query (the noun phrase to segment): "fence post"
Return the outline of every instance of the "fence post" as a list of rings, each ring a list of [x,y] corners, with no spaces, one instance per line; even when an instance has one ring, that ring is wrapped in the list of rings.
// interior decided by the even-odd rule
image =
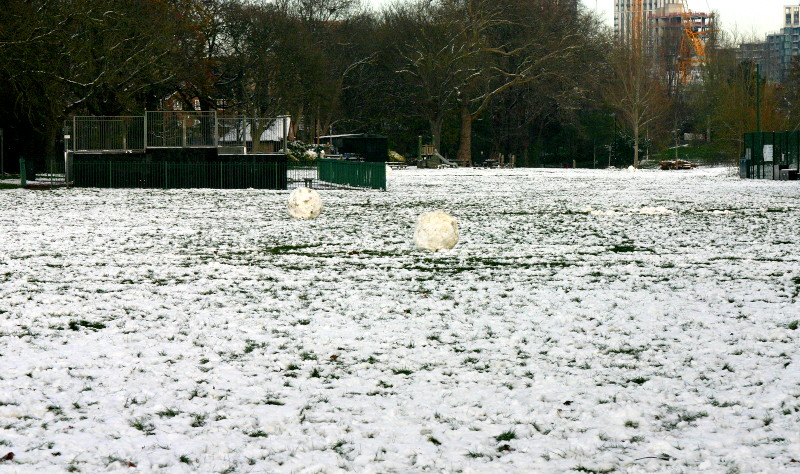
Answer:
[[[218,115],[216,110],[212,113],[214,113],[214,130],[213,132],[214,146],[217,147],[219,146],[218,127]]]
[[[26,187],[27,182],[26,169],[26,165],[25,160],[21,155],[19,159],[20,171],[20,183],[22,188]]]
[[[289,116],[284,116],[283,119],[283,153],[288,153],[288,146],[289,124]]]

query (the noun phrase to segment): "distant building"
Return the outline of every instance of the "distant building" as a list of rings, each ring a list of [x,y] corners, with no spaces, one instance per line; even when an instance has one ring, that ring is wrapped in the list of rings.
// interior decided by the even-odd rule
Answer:
[[[750,61],[760,65],[762,76],[772,82],[779,83],[783,82],[787,77],[794,57],[800,55],[800,5],[785,5],[783,11],[783,26],[779,32],[768,34],[763,42],[747,43],[740,44],[737,58],[741,61]]]
[[[616,38],[623,41],[627,41],[631,39],[634,27],[634,22],[639,21],[643,32],[646,30],[647,20],[648,16],[654,14],[657,8],[663,7],[667,0],[640,0],[642,10],[637,12],[637,1],[633,0],[615,0],[614,9],[614,30]]]
[[[699,49],[704,50],[707,40],[714,27],[714,15],[700,12],[691,12],[688,19],[689,25],[685,23],[684,18],[685,14],[682,2],[668,1],[648,16],[648,34],[646,40],[647,50],[662,70],[678,72],[685,77],[679,78],[685,82],[699,76],[699,65],[702,58],[698,58],[698,53],[691,44],[685,30],[689,26],[699,42]]]

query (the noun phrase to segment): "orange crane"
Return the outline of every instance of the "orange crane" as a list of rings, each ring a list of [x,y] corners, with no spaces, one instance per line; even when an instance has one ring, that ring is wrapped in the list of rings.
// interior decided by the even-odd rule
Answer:
[[[643,4],[643,0],[632,0],[631,5],[631,42],[635,53],[640,54],[643,43],[643,38],[642,36],[644,19]]]
[[[678,65],[681,82],[685,84],[692,81],[692,70],[698,66],[706,63],[706,59],[705,43],[703,37],[709,32],[696,26],[692,19],[693,14],[689,9],[687,0],[682,0],[683,8],[681,13],[682,21],[683,33],[681,41],[680,54],[678,61]]]

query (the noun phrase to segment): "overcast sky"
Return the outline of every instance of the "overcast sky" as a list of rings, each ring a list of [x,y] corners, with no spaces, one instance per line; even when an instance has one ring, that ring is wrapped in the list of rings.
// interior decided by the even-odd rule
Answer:
[[[689,0],[689,8],[695,11],[706,12],[717,11],[723,28],[728,31],[736,31],[740,34],[750,36],[754,33],[759,38],[763,37],[766,33],[775,32],[783,27],[783,5],[800,5],[800,0]],[[581,0],[586,7],[593,10],[597,8],[598,13],[604,17],[609,25],[613,26],[613,10],[614,0]],[[362,0],[366,3],[377,7],[397,0]]]

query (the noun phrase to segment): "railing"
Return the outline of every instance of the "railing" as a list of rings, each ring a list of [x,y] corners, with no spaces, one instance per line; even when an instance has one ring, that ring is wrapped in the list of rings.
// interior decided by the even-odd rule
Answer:
[[[288,120],[282,117],[276,118],[257,118],[230,117],[226,118],[217,118],[216,133],[218,146],[223,147],[240,149],[244,153],[277,152],[276,145],[282,148],[281,143],[288,134]]]
[[[287,116],[269,118],[219,117],[215,111],[147,111],[144,116],[75,116],[65,128],[65,135],[72,138],[67,142],[73,152],[134,152],[154,148],[230,148],[232,152],[243,154],[249,153],[276,152],[285,147],[291,119]]]
[[[115,116],[113,117],[74,117],[72,125],[74,141],[73,146],[74,151],[108,151],[112,150],[123,151],[145,150],[144,133],[144,117],[138,116]]]
[[[146,140],[146,148],[175,148],[198,147],[215,147],[217,138],[215,133],[216,123],[216,112],[212,111],[147,111],[145,115]]]
[[[318,166],[318,176],[319,180],[340,185],[386,190],[386,165],[382,162],[367,162],[329,159],[320,159],[317,164]]]

